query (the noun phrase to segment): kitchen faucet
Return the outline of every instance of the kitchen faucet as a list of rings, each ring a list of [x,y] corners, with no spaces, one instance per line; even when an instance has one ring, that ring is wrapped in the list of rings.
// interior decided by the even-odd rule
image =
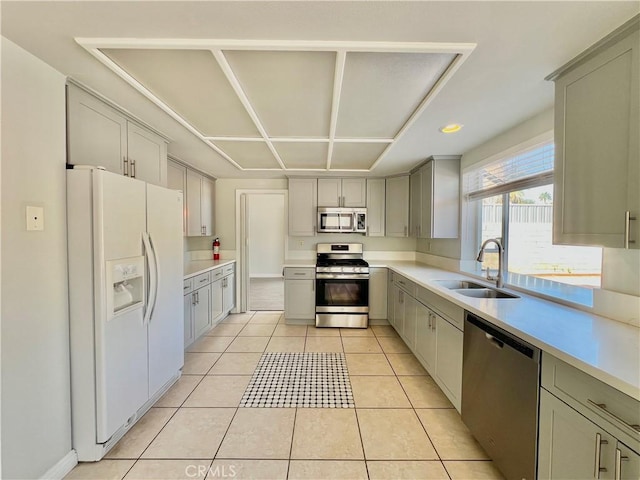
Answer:
[[[496,280],[496,288],[502,288],[504,284],[504,274],[503,270],[504,260],[504,248],[499,240],[494,238],[491,238],[484,241],[481,246],[476,261],[482,263],[484,259],[484,254],[487,243],[494,243],[498,249],[498,272],[496,277],[491,276],[487,267],[487,280]]]

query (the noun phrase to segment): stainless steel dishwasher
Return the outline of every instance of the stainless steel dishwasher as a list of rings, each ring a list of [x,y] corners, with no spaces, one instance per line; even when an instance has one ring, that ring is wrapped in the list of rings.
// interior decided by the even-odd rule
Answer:
[[[536,475],[537,424],[538,420],[540,368],[540,350],[466,311],[464,331],[462,395],[461,413],[463,421],[507,479],[534,480]]]

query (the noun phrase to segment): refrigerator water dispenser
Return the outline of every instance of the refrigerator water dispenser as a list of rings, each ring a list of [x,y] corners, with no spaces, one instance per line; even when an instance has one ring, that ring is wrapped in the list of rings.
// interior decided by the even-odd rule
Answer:
[[[109,317],[113,317],[123,313],[143,307],[144,303],[145,289],[145,281],[144,256],[108,261],[106,263],[107,285],[107,310]]]

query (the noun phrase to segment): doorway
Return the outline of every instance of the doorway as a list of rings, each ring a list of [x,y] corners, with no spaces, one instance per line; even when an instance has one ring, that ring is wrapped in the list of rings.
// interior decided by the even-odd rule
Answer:
[[[280,311],[284,310],[284,282],[282,273],[287,247],[287,190],[267,190],[255,191],[239,191],[240,221],[239,243],[241,279],[241,311],[257,310]]]

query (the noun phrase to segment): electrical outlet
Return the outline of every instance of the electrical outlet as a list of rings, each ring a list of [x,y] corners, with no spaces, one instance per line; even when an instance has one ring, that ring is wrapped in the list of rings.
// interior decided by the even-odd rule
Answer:
[[[26,227],[27,231],[44,231],[44,211],[43,207],[27,206],[26,209]]]

